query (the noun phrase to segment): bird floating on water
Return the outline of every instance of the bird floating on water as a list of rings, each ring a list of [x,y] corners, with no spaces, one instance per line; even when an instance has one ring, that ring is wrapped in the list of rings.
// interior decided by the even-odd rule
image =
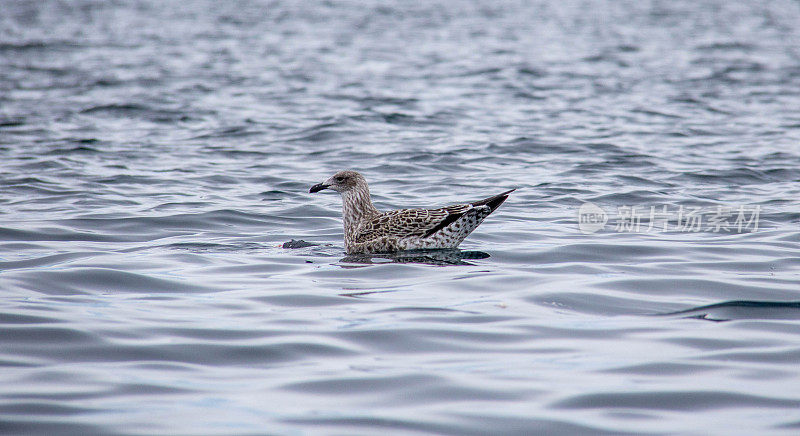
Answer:
[[[344,241],[347,254],[365,254],[417,249],[439,249],[456,248],[483,220],[500,206],[515,189],[478,201],[453,205],[436,209],[403,209],[385,212],[380,212],[373,205],[366,180],[359,172],[347,170],[338,172],[324,182],[312,186],[308,192],[313,193],[329,188],[342,194],[343,204]]]

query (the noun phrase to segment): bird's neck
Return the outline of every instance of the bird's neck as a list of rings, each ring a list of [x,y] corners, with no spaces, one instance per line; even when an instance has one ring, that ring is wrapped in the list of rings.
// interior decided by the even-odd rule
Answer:
[[[370,197],[369,188],[364,188],[351,190],[343,193],[343,219],[345,235],[346,239],[354,235],[358,227],[364,219],[369,219],[380,214],[373,204]]]

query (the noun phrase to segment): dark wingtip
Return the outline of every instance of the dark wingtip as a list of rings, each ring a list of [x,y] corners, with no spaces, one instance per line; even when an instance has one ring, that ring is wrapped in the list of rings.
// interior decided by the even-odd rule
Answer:
[[[506,196],[511,193],[517,190],[519,188],[513,188],[498,195],[506,195]]]
[[[489,206],[492,212],[498,208],[508,197],[508,195],[516,190],[517,188],[512,189],[491,197],[478,201],[473,203],[474,206],[480,206],[484,205]]]
[[[331,185],[327,185],[323,183],[319,183],[315,185],[314,185],[309,189],[309,193],[315,193],[325,189],[329,187]]]

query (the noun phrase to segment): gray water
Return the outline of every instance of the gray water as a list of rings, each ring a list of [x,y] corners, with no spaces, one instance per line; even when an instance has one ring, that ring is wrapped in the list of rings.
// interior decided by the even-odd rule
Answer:
[[[325,1],[2,1],[0,13],[0,434],[225,434],[798,434],[800,423],[800,7],[796,1],[540,1],[329,2]],[[518,190],[455,251],[345,257],[338,195],[308,193],[308,187],[347,167],[365,173],[378,208],[437,206],[482,198],[514,187]],[[666,207],[670,215],[702,208],[703,227],[650,225],[649,212]],[[582,233],[577,211],[587,202],[606,212],[607,224],[594,233]],[[748,224],[718,229],[708,223],[716,209],[747,212]],[[640,228],[626,227],[625,211],[634,206],[643,215]]]

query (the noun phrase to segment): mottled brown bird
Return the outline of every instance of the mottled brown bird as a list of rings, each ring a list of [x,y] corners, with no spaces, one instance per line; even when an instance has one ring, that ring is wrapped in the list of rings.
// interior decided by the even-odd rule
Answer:
[[[343,205],[344,242],[347,254],[389,252],[402,250],[455,248],[490,214],[500,206],[515,189],[481,200],[434,209],[404,209],[380,213],[373,205],[366,180],[361,174],[355,171],[346,170],[337,173],[324,182],[312,186],[308,192],[313,193],[326,189],[333,189],[342,195]]]

